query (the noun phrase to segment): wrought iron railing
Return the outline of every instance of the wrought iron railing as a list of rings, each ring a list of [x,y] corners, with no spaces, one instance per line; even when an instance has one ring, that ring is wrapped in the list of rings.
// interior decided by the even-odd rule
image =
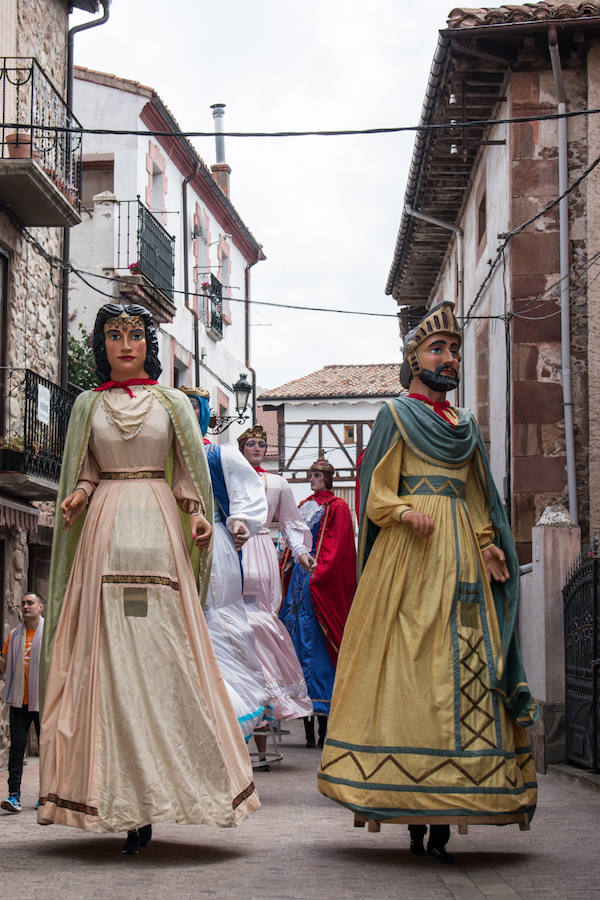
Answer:
[[[583,552],[571,570],[563,591],[565,643],[566,746],[568,759],[582,766],[593,769],[600,768],[600,561],[597,537],[592,546]]]
[[[70,131],[81,127],[80,123],[72,113],[35,58],[0,57],[0,152],[2,158],[32,158],[41,166],[75,208],[79,209],[79,199],[82,139],[81,133]]]
[[[209,328],[219,336],[222,337],[223,333],[223,315],[222,284],[211,272],[210,277],[210,290],[209,299],[208,320],[207,324]]]
[[[173,303],[174,288],[174,263],[175,255],[174,244],[175,238],[169,235],[157,218],[151,213],[138,197],[135,201],[118,201],[116,239],[116,269],[127,269],[134,274],[141,274]]]
[[[58,482],[68,423],[75,395],[29,369],[5,369],[0,369],[0,414],[0,466],[5,470],[17,470],[23,473],[40,477],[49,481]]]

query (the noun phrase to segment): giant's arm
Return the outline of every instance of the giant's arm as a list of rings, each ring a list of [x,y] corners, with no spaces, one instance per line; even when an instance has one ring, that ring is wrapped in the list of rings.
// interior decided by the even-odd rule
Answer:
[[[297,506],[290,486],[283,477],[276,476],[280,478],[281,486],[277,511],[276,515],[285,541],[292,553],[294,560],[297,561],[299,556],[310,552],[312,548],[312,535]]]
[[[474,532],[481,551],[487,549],[494,541],[495,534],[493,525],[491,521],[488,499],[486,495],[478,473],[482,468],[475,465],[475,455],[469,467],[465,491],[465,499]]]
[[[221,449],[221,461],[225,483],[229,500],[229,515],[225,523],[227,528],[231,531],[235,522],[240,520],[247,528],[251,535],[255,534],[265,526],[267,518],[267,502],[264,482],[237,448],[225,444]]]
[[[413,508],[407,501],[400,501],[398,494],[398,488],[400,481],[403,452],[403,442],[399,439],[385,454],[376,466],[373,472],[370,485],[366,509],[368,518],[379,527],[387,527],[398,524],[404,514]]]

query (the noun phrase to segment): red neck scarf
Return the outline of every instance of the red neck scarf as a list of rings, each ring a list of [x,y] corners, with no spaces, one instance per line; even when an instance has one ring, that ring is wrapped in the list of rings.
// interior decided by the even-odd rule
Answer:
[[[415,393],[410,393],[408,397],[424,402],[432,407],[434,411],[438,415],[454,428],[456,427],[454,422],[446,415],[447,410],[451,409],[451,405],[448,400],[438,401],[433,401],[423,395]]]
[[[266,470],[259,465],[257,466],[253,466],[254,469],[257,473],[262,474],[267,474],[267,470]]]
[[[132,399],[134,395],[130,388],[131,386],[140,385],[153,385],[158,384],[157,380],[146,377],[144,378],[134,378],[128,379],[122,382],[114,381],[108,381],[103,383],[94,389],[96,391],[101,391],[113,388],[123,388]]]

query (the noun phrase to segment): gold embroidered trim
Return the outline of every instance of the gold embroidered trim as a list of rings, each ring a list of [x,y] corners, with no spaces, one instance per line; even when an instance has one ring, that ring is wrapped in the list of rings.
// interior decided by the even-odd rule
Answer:
[[[115,471],[102,471],[99,476],[101,480],[127,480],[150,479],[165,479],[165,470],[142,470],[138,471],[129,472]]]
[[[87,815],[94,816],[98,816],[98,809],[94,807],[78,802],[60,798],[57,794],[50,793],[46,796],[39,799],[40,806],[44,806],[47,802],[52,803],[59,808],[65,808]]]
[[[169,587],[175,591],[179,591],[179,582],[166,576],[138,574],[120,574],[104,574],[102,577],[102,583],[107,584],[155,584]]]
[[[255,791],[255,786],[253,780],[244,790],[233,799],[232,803],[232,807],[234,810],[246,799]]]

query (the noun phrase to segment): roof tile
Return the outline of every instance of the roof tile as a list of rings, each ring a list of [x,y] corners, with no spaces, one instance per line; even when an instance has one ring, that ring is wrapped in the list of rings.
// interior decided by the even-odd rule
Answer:
[[[363,397],[382,397],[398,395],[402,390],[399,377],[400,368],[399,363],[381,364],[328,365],[319,370],[275,388],[263,392],[258,398],[261,402],[273,400],[298,399],[335,399]]]
[[[449,14],[447,23],[449,29],[456,29],[505,24],[536,22],[542,21],[596,17],[600,16],[600,3],[583,0],[573,0],[569,3],[562,0],[542,0],[542,2],[511,5],[505,5],[495,8],[454,8]]]

